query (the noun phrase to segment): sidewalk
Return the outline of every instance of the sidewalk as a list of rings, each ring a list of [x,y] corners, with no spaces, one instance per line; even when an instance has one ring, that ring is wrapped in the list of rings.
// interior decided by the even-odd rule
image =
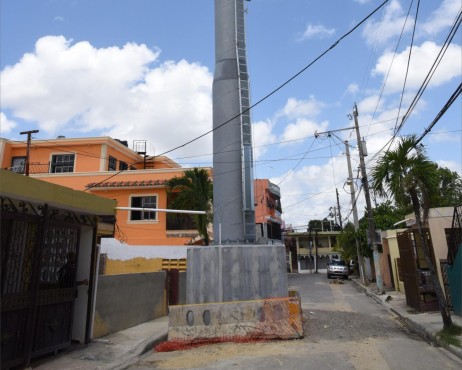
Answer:
[[[140,355],[151,350],[157,344],[167,339],[168,327],[168,317],[167,316],[112,334],[92,342],[86,346],[76,347],[61,353],[54,357],[48,357],[31,365],[33,369],[46,370],[122,370],[137,362]],[[443,328],[442,318],[439,312],[418,313],[406,305],[406,299],[403,293],[395,291],[388,292],[383,295],[379,295],[374,292],[375,284],[362,285],[359,279],[354,277],[349,280],[368,296],[391,312],[400,317],[406,325],[426,340],[440,345],[462,359],[462,348],[447,345],[436,338],[436,333]],[[462,316],[452,315],[452,319],[455,324],[462,326]]]
[[[349,278],[358,288],[375,301],[402,319],[406,325],[420,336],[431,343],[435,343],[445,348],[452,353],[462,359],[462,348],[448,345],[440,340],[436,335],[443,327],[442,314],[438,311],[420,313],[406,305],[406,298],[403,293],[396,291],[390,291],[380,295],[375,292],[375,284],[363,285],[358,277]],[[451,317],[454,324],[462,327],[462,316],[452,314]],[[462,336],[459,336],[459,339],[462,343]]]
[[[139,356],[144,353],[151,350],[157,344],[167,339],[168,327],[168,317],[165,316],[106,336],[100,339],[96,339],[86,346],[76,347],[64,352],[60,353],[55,357],[47,357],[38,362],[32,364],[32,369],[49,370],[110,370],[122,370],[137,362]]]

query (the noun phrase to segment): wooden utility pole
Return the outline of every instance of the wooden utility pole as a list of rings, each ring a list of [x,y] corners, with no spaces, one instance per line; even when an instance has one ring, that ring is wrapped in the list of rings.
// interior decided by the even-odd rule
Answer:
[[[354,106],[353,115],[354,119],[358,145],[360,160],[360,166],[362,179],[362,183],[364,191],[366,202],[367,213],[368,223],[368,227],[369,239],[372,246],[374,263],[376,276],[376,282],[378,294],[383,292],[383,283],[381,274],[379,257],[378,252],[377,244],[375,236],[375,223],[373,218],[370,195],[369,191],[369,187],[366,170],[364,156],[365,158],[364,148],[363,147],[359,130],[358,118],[358,113],[356,103]]]
[[[29,170],[30,156],[30,152],[31,136],[33,133],[37,133],[40,131],[38,130],[32,130],[28,131],[24,131],[19,133],[22,135],[28,134],[27,135],[27,147],[26,151],[25,170],[25,175],[28,176],[29,176]]]
[[[348,168],[349,177],[348,178],[347,183],[350,187],[351,200],[355,234],[359,231],[359,223],[356,202],[355,190],[353,180],[353,176],[350,157],[349,146],[348,141],[345,141],[346,153]],[[360,278],[363,284],[366,282],[364,274],[364,266],[363,257],[361,253],[360,247],[360,243],[358,239],[357,235],[355,235],[356,248],[357,252],[358,262],[358,269],[360,274]]]
[[[336,188],[337,205],[338,215],[339,225],[342,232],[343,230],[342,220],[340,207],[339,196],[338,189]]]

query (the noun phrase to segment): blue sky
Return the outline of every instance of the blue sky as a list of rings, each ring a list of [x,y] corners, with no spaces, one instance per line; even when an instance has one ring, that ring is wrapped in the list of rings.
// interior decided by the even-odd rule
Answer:
[[[19,131],[39,129],[36,139],[50,139],[62,135],[67,137],[108,136],[129,141],[143,139],[149,140],[151,154],[162,154],[212,129],[211,91],[214,66],[214,1],[210,0],[2,0],[0,20],[0,94],[1,112],[0,136],[14,140],[24,140]],[[390,139],[399,116],[405,113],[430,69],[462,7],[462,0],[421,1],[416,19],[417,0],[389,0],[386,5],[294,80],[252,110],[254,131],[255,178],[269,178],[281,188],[284,220],[294,226],[305,226],[310,219],[325,218],[336,203],[335,188],[339,191],[342,216],[348,216],[351,208],[350,195],[344,190],[347,174],[343,140],[350,140],[353,171],[357,174],[358,160],[355,135],[352,131],[338,131],[335,135],[314,137],[314,132],[332,131],[353,126],[349,119],[354,103],[358,104],[361,135],[368,141],[368,169],[373,165],[373,157]],[[247,49],[253,103],[258,101],[308,65],[383,2],[373,0],[253,0],[247,3]],[[462,60],[462,33],[459,29],[420,99],[399,134],[422,134],[461,82]],[[461,100],[460,96],[423,140],[430,158],[441,165],[462,174],[461,123]],[[212,165],[212,135],[207,136],[168,155],[184,166]],[[410,63],[407,80],[404,87],[406,68],[409,58]]]

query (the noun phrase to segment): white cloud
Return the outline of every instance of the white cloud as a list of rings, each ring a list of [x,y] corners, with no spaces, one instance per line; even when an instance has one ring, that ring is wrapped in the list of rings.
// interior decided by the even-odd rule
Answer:
[[[360,102],[358,104],[358,110],[363,113],[373,113],[377,110],[380,111],[380,109],[383,103],[383,99],[379,100],[380,96],[378,95],[372,95],[367,97]]]
[[[285,146],[285,141],[290,141],[302,139],[314,135],[315,131],[324,131],[328,125],[327,121],[317,123],[314,119],[326,105],[322,102],[317,100],[311,95],[307,100],[291,98],[288,99],[284,107],[276,113],[274,126],[284,126],[282,134],[280,134],[279,139]]]
[[[18,124],[14,121],[8,119],[6,115],[2,112],[0,112],[0,137],[4,135],[5,134],[10,133],[17,125]]]
[[[358,93],[359,92],[359,88],[358,84],[354,83],[352,83],[348,85],[347,89],[347,93],[354,95]]]
[[[457,15],[460,10],[461,4],[461,0],[444,0],[439,8],[438,8],[430,15],[428,20],[420,27],[424,33],[428,34],[433,35],[446,28],[451,26],[454,22]]]
[[[428,137],[430,142],[433,143],[441,143],[456,142],[461,143],[461,135],[455,134],[452,132],[430,131]],[[461,156],[462,158],[462,154],[461,152]]]
[[[325,163],[321,165],[307,165],[293,171],[290,174],[287,172],[279,177],[271,179],[272,183],[279,184],[281,190],[283,215],[286,220],[290,218],[290,223],[294,226],[298,227],[300,231],[306,226],[309,220],[326,218],[329,213],[329,207],[336,206],[336,188],[338,189],[340,199],[342,218],[348,216],[351,205],[351,195],[342,189],[348,177],[347,162],[346,156],[342,155],[337,150],[336,156]],[[357,167],[357,157],[355,151],[352,150],[352,164],[353,168]],[[364,202],[362,196],[358,201],[358,210],[362,210]]]
[[[286,104],[280,113],[290,119],[293,119],[301,116],[306,117],[314,117],[318,115],[321,110],[325,105],[321,102],[316,100],[312,95],[308,100],[301,100],[294,98],[289,98]]]
[[[311,120],[300,118],[293,123],[288,124],[285,128],[280,141],[286,142],[300,139],[305,138],[310,136],[314,136],[316,131],[325,131],[328,126],[328,122],[324,121],[319,124]]]
[[[401,34],[404,25],[404,31],[406,32],[411,30],[415,21],[410,17],[406,22],[406,15],[401,6],[398,0],[392,0],[389,5],[385,9],[382,19],[378,20],[372,20],[367,22],[363,30],[362,34],[369,45],[373,45],[377,43],[382,44],[386,43],[389,40]]]
[[[273,125],[269,120],[267,121],[261,121],[253,123],[253,131],[254,153],[254,159],[257,160],[263,156],[268,150],[268,145],[272,144],[276,142],[276,135],[272,133]]]
[[[420,87],[429,71],[441,47],[433,42],[427,41],[421,45],[413,47],[412,52],[408,76],[406,85],[407,89],[414,89]],[[448,48],[438,68],[429,83],[429,87],[441,85],[462,74],[462,59],[461,57],[462,49],[459,45],[451,44]],[[403,86],[408,61],[409,47],[404,51],[396,55],[387,80],[386,93],[391,93],[400,91]],[[372,75],[387,76],[393,57],[393,52],[386,52],[379,58]]]
[[[326,38],[331,36],[335,33],[335,29],[333,28],[329,29],[322,25],[318,25],[308,24],[303,34],[300,38],[300,41],[315,38]]]
[[[150,49],[143,45],[129,43],[121,47],[96,48],[88,42],[73,43],[62,36],[47,36],[38,40],[34,52],[26,54],[16,65],[7,67],[1,73],[1,107],[9,108],[17,119],[36,122],[42,133],[52,136],[70,131],[72,136],[92,131],[126,140],[145,139],[155,143],[157,154],[182,144],[212,128],[212,110],[211,97],[212,75],[207,68],[195,63],[168,61],[153,67],[158,62],[160,51]],[[200,141],[204,152],[211,153],[211,134]],[[182,149],[181,153],[192,153],[190,146]]]

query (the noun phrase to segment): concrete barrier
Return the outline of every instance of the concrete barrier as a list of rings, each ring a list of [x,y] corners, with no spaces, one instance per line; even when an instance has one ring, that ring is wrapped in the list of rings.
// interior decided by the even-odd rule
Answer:
[[[193,341],[212,339],[234,340],[238,341],[244,339],[298,339],[303,337],[302,314],[300,297],[293,297],[275,298],[249,301],[199,304],[173,306],[169,307],[169,324],[168,341]]]

